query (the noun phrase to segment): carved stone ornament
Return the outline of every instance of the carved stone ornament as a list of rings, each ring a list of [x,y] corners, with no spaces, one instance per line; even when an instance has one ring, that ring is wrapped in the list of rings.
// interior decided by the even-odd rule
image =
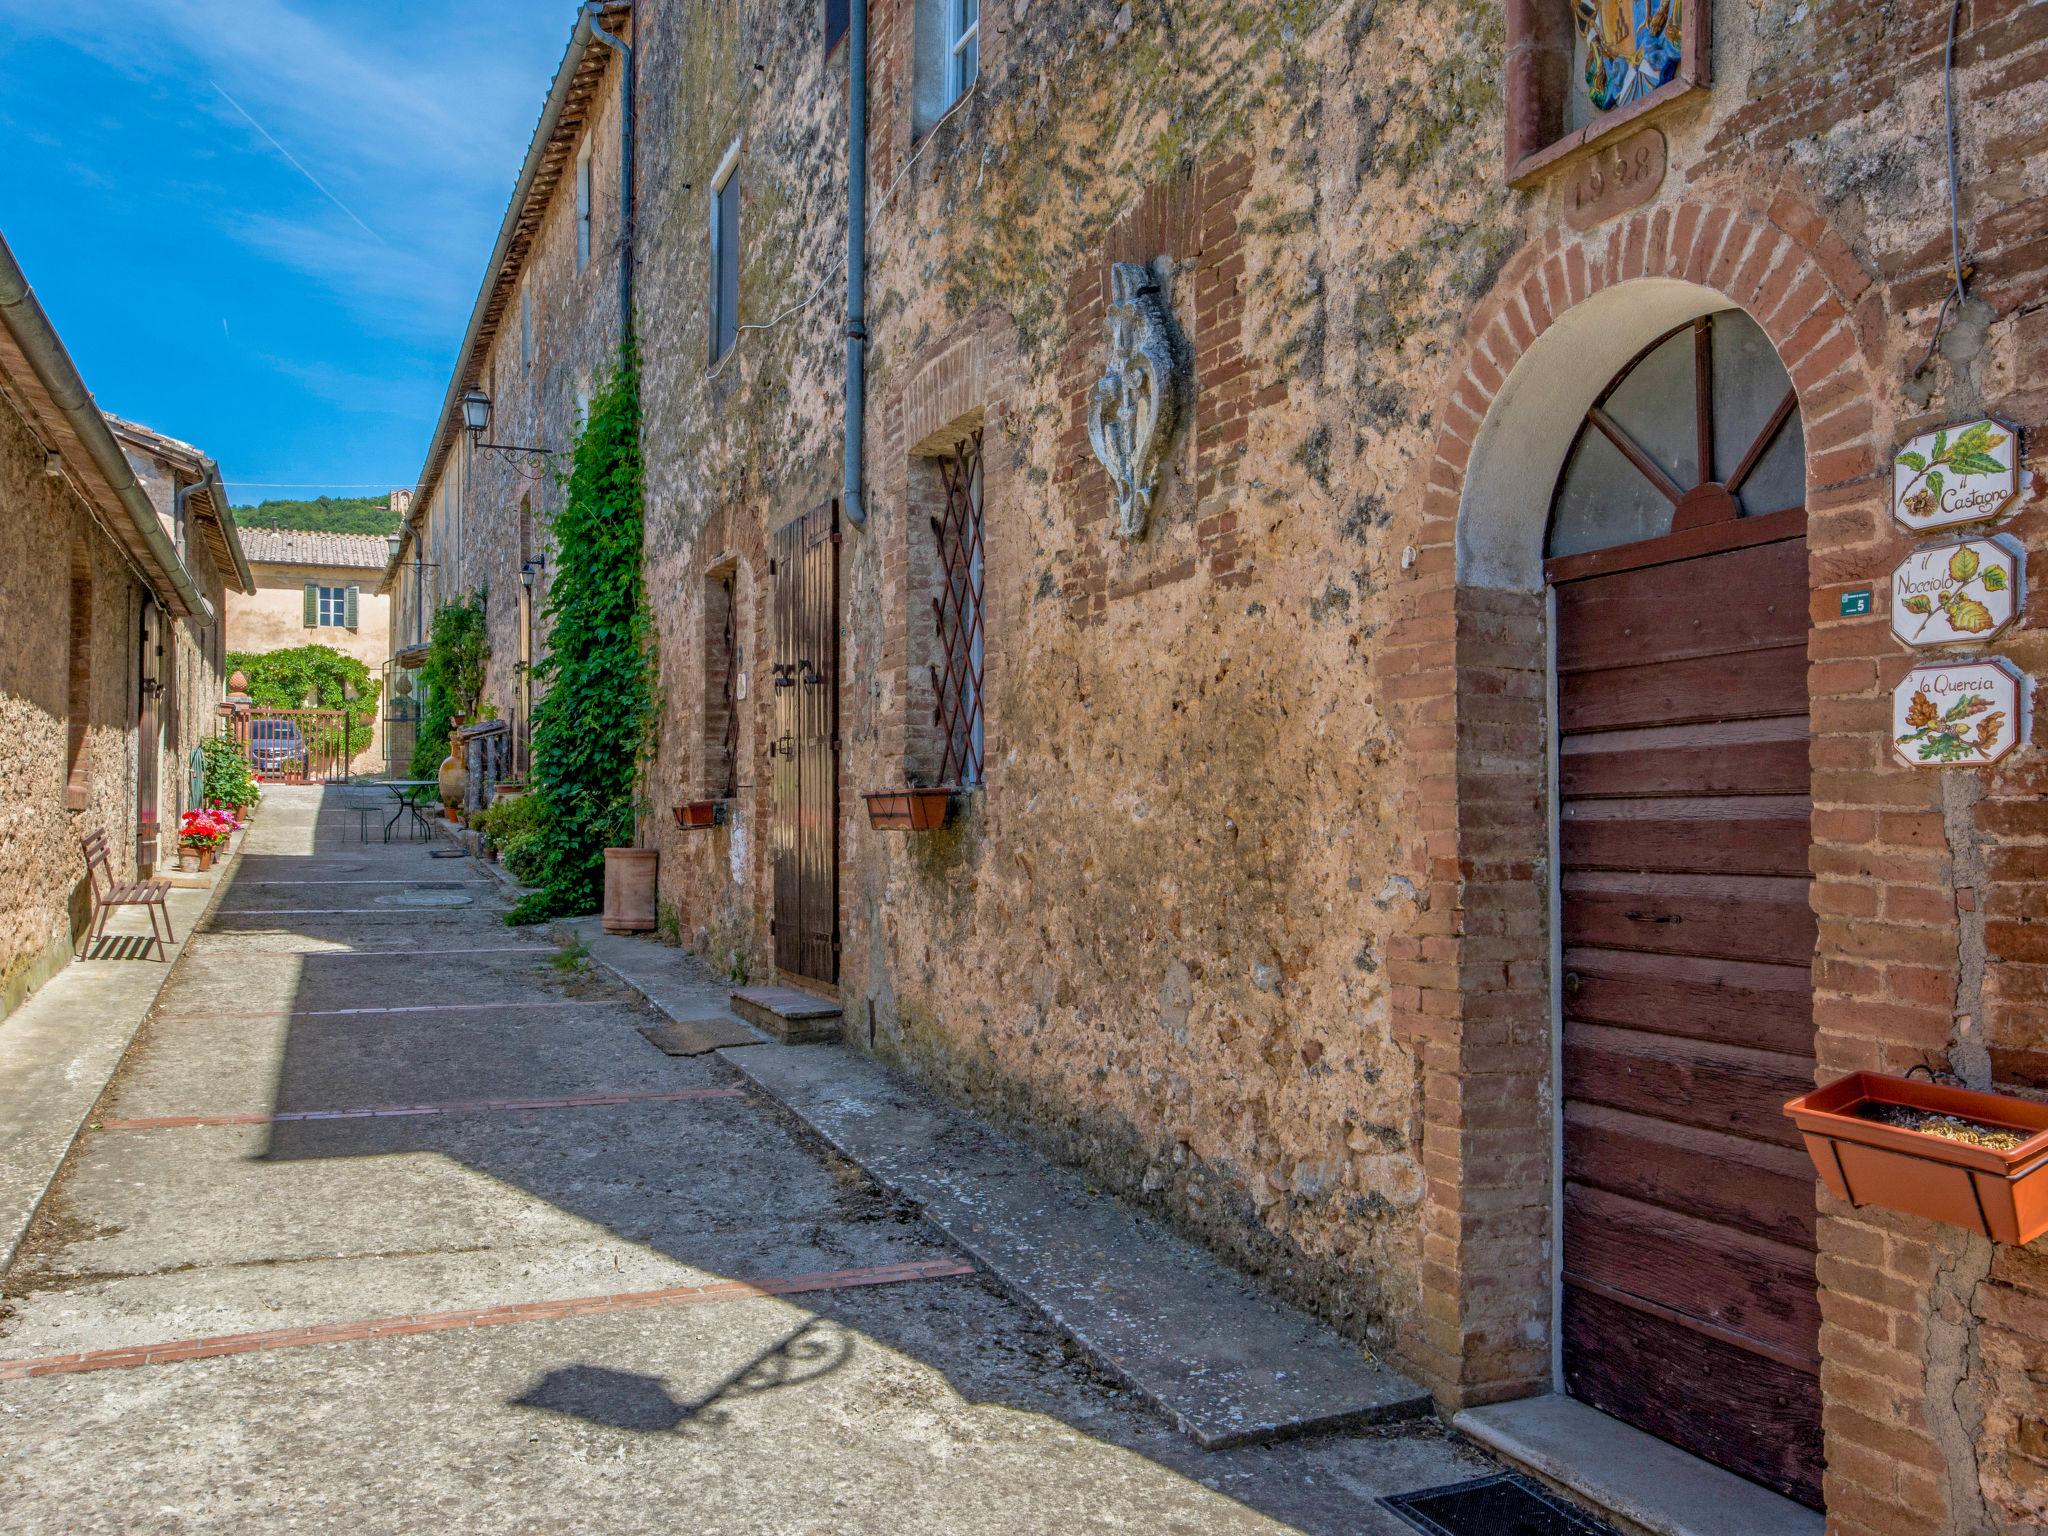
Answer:
[[[1107,320],[1111,350],[1107,370],[1094,387],[1088,409],[1088,433],[1095,453],[1109,475],[1115,495],[1119,536],[1132,539],[1143,535],[1169,446],[1183,413],[1186,372],[1183,353],[1155,273],[1143,264],[1120,262],[1112,265],[1112,291]]]

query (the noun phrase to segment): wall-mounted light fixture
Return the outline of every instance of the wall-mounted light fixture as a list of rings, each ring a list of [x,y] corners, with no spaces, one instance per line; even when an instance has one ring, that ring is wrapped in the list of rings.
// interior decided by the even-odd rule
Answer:
[[[521,584],[530,593],[535,589],[540,575],[545,569],[546,563],[544,557],[537,557],[523,563],[521,569]]]
[[[484,442],[482,436],[489,426],[491,407],[490,397],[479,388],[472,387],[461,398],[464,427],[475,449],[499,454],[515,462],[521,454],[545,459],[556,451],[542,447]]]

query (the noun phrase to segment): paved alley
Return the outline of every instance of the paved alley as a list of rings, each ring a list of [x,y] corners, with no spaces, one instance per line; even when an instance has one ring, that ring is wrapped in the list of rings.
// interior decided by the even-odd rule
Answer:
[[[235,874],[126,1058],[7,1273],[0,1331],[0,1499],[11,1531],[914,1532],[1078,1531],[1390,1533],[1403,1530],[1373,1498],[1487,1471],[1432,1424],[1208,1455],[1070,1358],[1056,1335],[993,1290],[959,1254],[846,1163],[823,1151],[716,1056],[663,1056],[635,1028],[654,1018],[640,998],[545,933],[504,927],[499,886],[467,859],[433,859],[426,843],[358,843],[350,789],[272,788]]]

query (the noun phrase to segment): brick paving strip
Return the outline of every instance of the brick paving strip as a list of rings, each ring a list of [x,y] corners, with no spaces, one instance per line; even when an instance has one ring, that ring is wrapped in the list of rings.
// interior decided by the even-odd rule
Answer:
[[[212,1011],[158,1015],[160,1020],[171,1022],[210,1022],[430,1013],[484,1010],[495,1011],[617,1006],[609,1000],[599,998],[514,1002],[510,1001],[368,1006],[323,1010],[296,1010]]]
[[[185,1115],[95,1121],[97,1130],[127,1131],[377,1118],[393,1118],[468,1113],[505,1112],[746,1098],[745,1090],[734,1088],[695,1088],[669,1091],[634,1091],[554,1097],[450,1102],[407,1106],[369,1107],[262,1114],[253,1112]]]
[[[465,948],[365,949],[329,948],[258,949],[237,944],[203,944],[195,942],[187,951],[202,956],[238,956],[352,958],[417,958],[488,954],[525,954],[548,958],[560,952],[554,947],[534,944]]]
[[[0,1382],[137,1367],[283,1349],[623,1312],[637,1309],[688,1306],[961,1277],[976,1273],[973,1265],[951,1260],[804,1274],[780,1280],[735,1281],[432,1313],[405,1314],[351,1322],[191,1338],[147,1345],[0,1361]]]

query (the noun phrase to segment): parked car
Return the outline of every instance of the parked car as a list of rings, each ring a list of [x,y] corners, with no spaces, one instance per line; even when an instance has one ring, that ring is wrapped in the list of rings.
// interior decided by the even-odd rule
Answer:
[[[250,750],[252,766],[256,774],[272,776],[300,776],[306,772],[307,750],[305,739],[296,722],[288,719],[258,717],[251,721]]]

